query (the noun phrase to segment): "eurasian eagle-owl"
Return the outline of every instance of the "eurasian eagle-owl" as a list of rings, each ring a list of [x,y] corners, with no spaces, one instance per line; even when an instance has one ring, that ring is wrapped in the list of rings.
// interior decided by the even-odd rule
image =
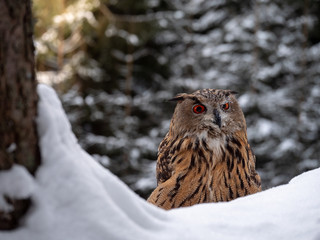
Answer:
[[[148,202],[165,209],[169,209],[201,203],[227,201],[243,196],[261,191],[261,180],[255,169],[255,157],[247,140],[246,123],[243,113],[235,97],[235,92],[227,90],[203,89],[190,94],[180,94],[173,98],[177,103],[171,122],[169,131],[159,146],[157,164],[157,186],[148,199]]]

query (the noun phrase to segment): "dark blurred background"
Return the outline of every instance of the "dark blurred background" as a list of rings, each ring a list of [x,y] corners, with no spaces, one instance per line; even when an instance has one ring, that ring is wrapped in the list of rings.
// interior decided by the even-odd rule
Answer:
[[[182,92],[192,92],[201,88],[221,88],[239,91],[238,98],[246,116],[249,140],[257,157],[257,169],[262,178],[264,189],[287,182],[297,174],[320,166],[320,0],[260,0],[252,1],[230,0],[74,0],[34,0],[35,32],[38,80],[53,86],[59,94],[74,131],[82,147],[104,166],[109,169],[143,197],[147,197],[156,184],[155,173],[156,154],[158,145],[168,130],[174,106],[166,100]]]

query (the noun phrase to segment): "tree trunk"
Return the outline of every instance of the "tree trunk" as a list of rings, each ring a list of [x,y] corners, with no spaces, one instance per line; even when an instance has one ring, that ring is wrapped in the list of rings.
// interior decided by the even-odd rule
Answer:
[[[34,55],[32,17],[30,0],[1,0],[0,3],[0,105],[0,170],[7,170],[14,164],[20,164],[26,167],[30,173],[34,174],[38,165],[40,164],[40,157],[37,137],[35,120],[37,108],[37,100]],[[5,198],[14,208],[13,212],[6,213],[0,210],[0,229],[10,229],[14,228],[18,225],[18,221],[27,209],[30,201],[26,199],[23,200],[9,199],[6,195]]]

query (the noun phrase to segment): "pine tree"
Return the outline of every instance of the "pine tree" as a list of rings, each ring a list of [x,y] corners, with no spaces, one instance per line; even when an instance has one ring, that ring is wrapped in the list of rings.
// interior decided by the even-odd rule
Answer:
[[[264,187],[272,186],[285,182],[297,174],[314,167],[319,166],[317,141],[319,129],[319,125],[314,116],[319,116],[318,93],[318,80],[316,67],[320,62],[317,54],[319,47],[319,4],[314,1],[229,1],[185,1],[177,0],[172,2],[178,11],[180,19],[175,19],[168,25],[173,26],[172,30],[159,40],[172,39],[168,53],[175,64],[170,81],[171,89],[178,91],[192,91],[199,88],[229,88],[239,92],[239,100],[244,110],[248,125],[248,135],[257,156],[257,164],[262,176]]]
[[[166,7],[163,2],[155,3],[148,1],[97,1],[77,0],[66,6],[62,13],[53,18],[51,27],[45,32],[38,35],[38,63],[39,75],[41,79],[49,79],[53,76],[57,76],[61,84],[54,84],[61,95],[63,103],[81,145],[100,162],[134,188],[139,178],[142,179],[144,174],[151,171],[149,167],[140,167],[153,165],[161,135],[158,133],[159,121],[163,114],[159,107],[163,106],[164,95],[160,91],[168,78],[168,64],[161,51],[161,47],[155,43],[154,38],[156,34],[161,28],[158,23],[159,19]],[[59,45],[64,45],[63,61],[59,61]],[[69,21],[68,16],[80,16]],[[61,35],[61,25],[65,32]],[[57,62],[64,62],[61,66]],[[153,188],[152,184],[149,189]]]
[[[164,101],[181,92],[191,92],[200,88],[227,88],[239,91],[239,100],[244,110],[248,125],[249,139],[257,156],[257,165],[263,179],[264,188],[285,182],[296,174],[319,165],[318,155],[319,109],[318,79],[319,49],[319,3],[310,0],[262,1],[235,1],[231,0],[213,1],[206,0],[202,1],[167,0],[159,1],[99,1],[73,0],[68,2],[63,13],[53,17],[53,25],[38,41],[39,62],[40,76],[58,75],[60,84],[55,85],[60,92],[66,110],[82,146],[98,160],[119,176],[135,190],[146,197],[154,183],[154,168],[158,143],[166,133],[174,106]],[[63,61],[58,57],[63,48]],[[66,32],[61,35],[61,25]],[[70,20],[69,16],[79,16]]]

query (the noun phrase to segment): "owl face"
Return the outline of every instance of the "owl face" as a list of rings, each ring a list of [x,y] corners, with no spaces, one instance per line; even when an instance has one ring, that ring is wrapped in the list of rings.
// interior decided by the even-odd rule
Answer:
[[[243,113],[234,95],[235,92],[228,90],[223,90],[206,89],[202,90],[199,90],[191,94],[180,94],[171,100],[178,101],[174,114],[173,123],[175,134],[181,134],[185,133],[192,134],[197,134],[206,133],[215,138],[221,137],[224,135],[231,135],[235,132],[243,130],[246,131],[246,125]]]

